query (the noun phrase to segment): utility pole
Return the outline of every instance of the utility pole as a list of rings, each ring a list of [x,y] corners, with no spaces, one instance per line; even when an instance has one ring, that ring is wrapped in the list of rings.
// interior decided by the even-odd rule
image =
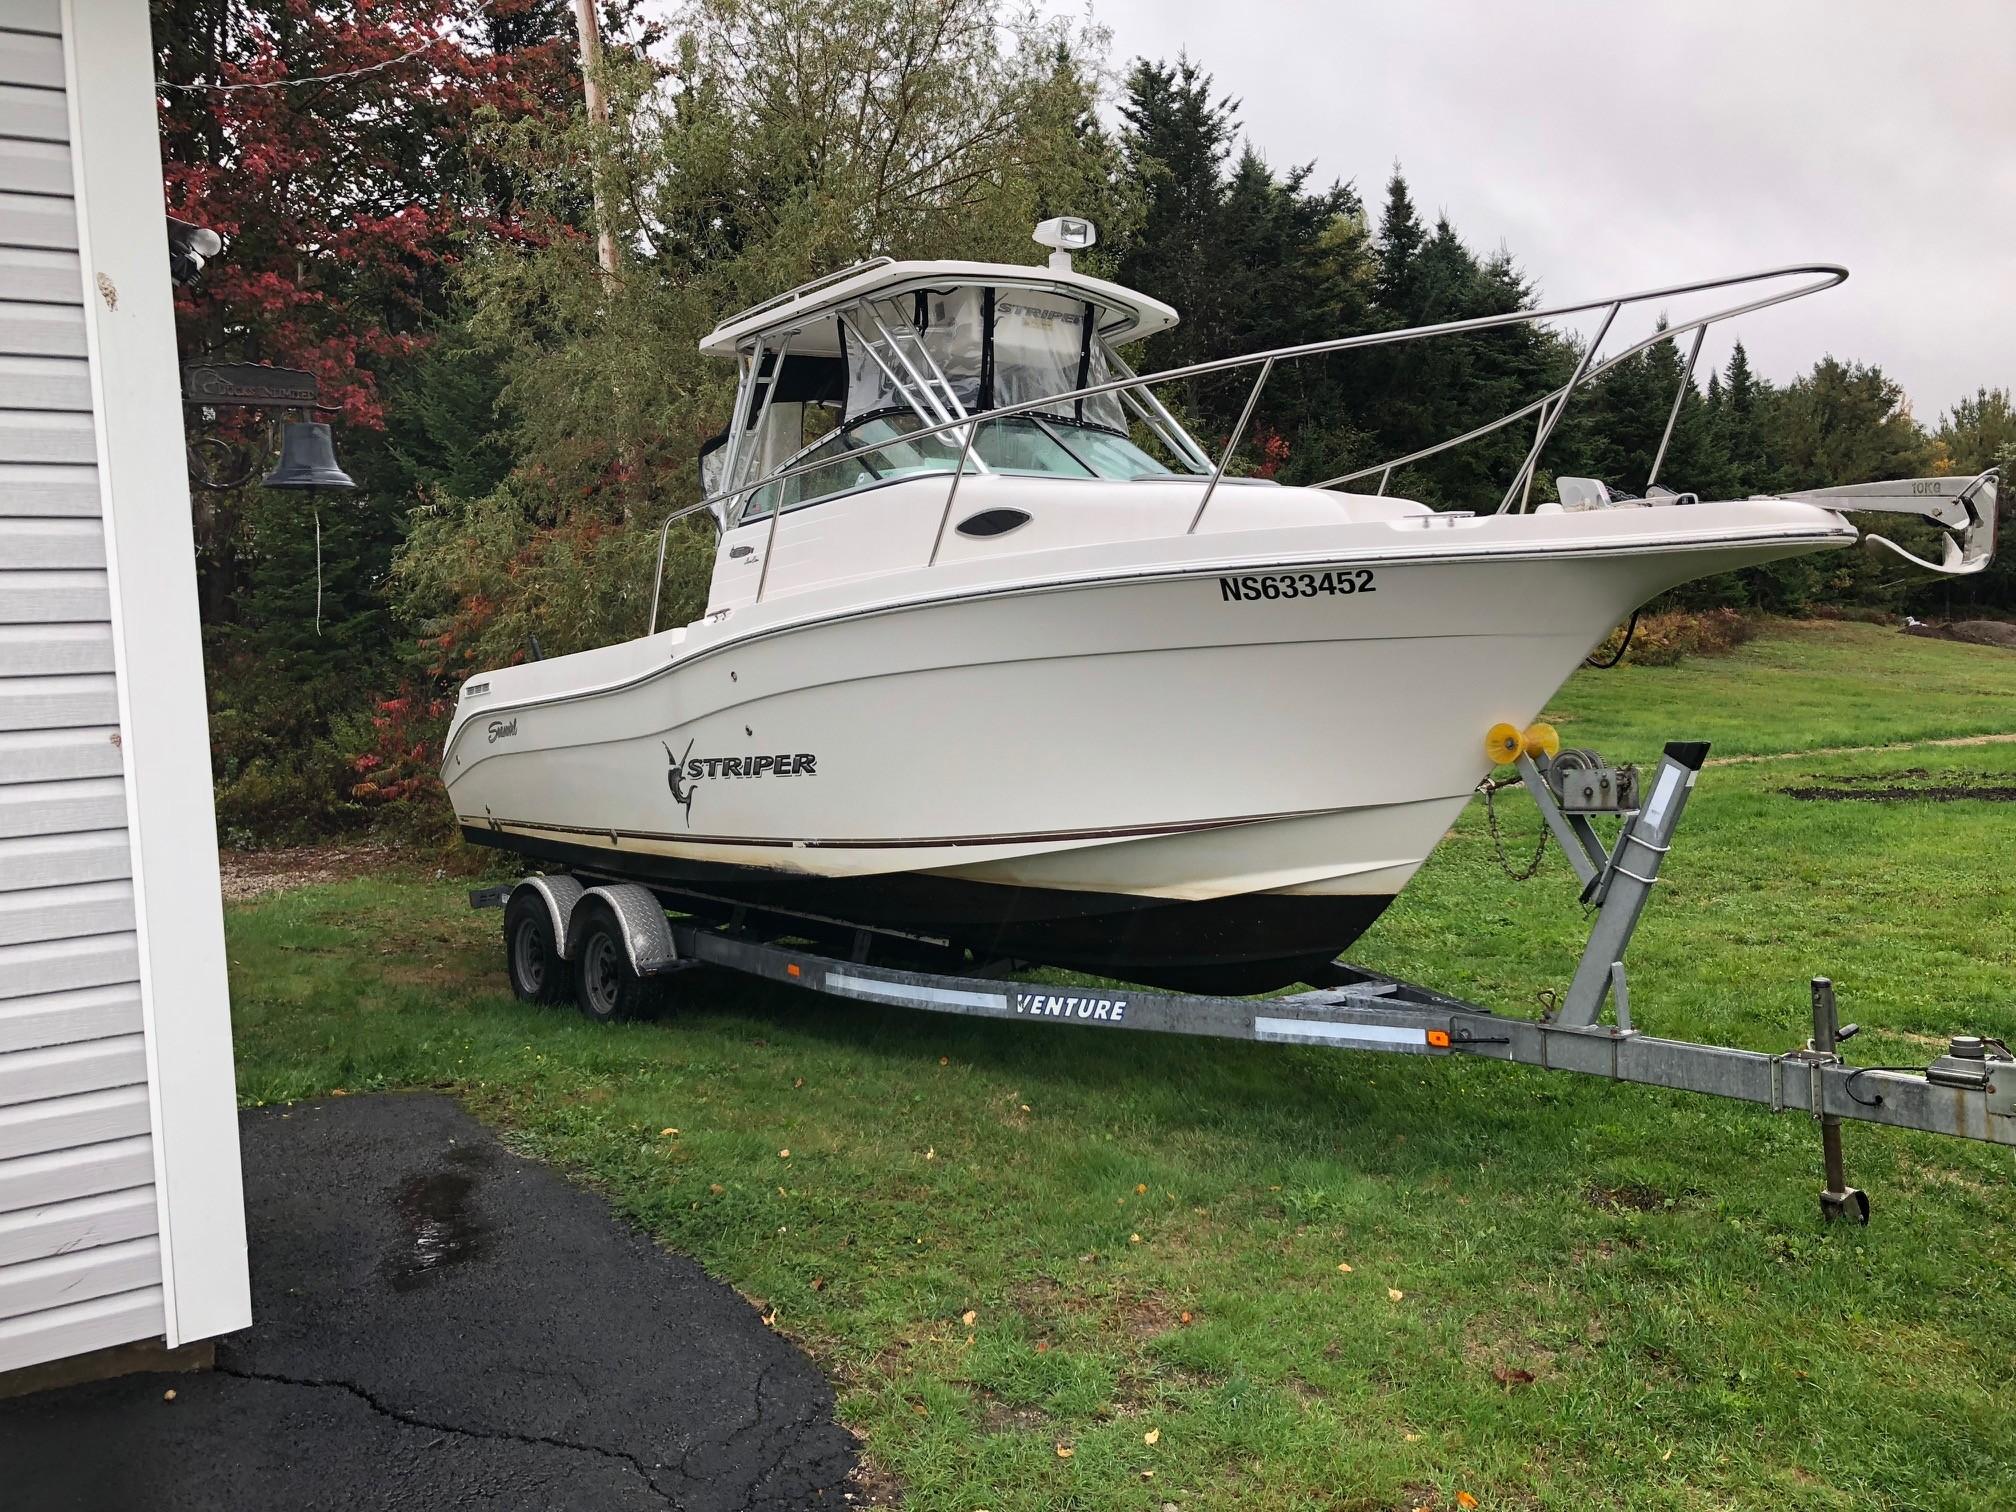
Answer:
[[[602,51],[594,0],[575,0],[575,6],[587,116],[597,138],[605,136],[609,125],[608,108],[599,77],[601,67]],[[593,196],[598,238],[598,257],[605,284],[614,282],[617,270],[617,250],[606,207],[598,153],[592,168]]]

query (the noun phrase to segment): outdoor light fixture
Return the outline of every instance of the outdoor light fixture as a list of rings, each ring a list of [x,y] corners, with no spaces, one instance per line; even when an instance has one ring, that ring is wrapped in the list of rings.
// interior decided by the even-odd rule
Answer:
[[[187,285],[193,281],[208,259],[219,254],[223,245],[221,237],[214,230],[171,216],[167,218],[171,278],[176,284]]]
[[[1048,219],[1036,226],[1032,239],[1039,244],[1053,249],[1047,266],[1058,271],[1072,271],[1071,251],[1088,249],[1096,244],[1098,238],[1095,225],[1087,219],[1066,216]]]

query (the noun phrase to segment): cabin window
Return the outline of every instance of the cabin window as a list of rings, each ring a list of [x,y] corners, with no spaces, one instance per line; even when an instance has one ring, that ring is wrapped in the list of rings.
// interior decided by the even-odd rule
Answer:
[[[869,485],[926,472],[949,472],[957,468],[962,444],[958,431],[916,437],[924,424],[911,412],[894,412],[850,424],[781,466],[794,468],[836,457],[831,463],[763,487],[754,494],[742,518],[746,520]],[[1165,467],[1123,436],[1064,422],[1017,416],[979,422],[972,452],[993,471],[1015,475],[1121,479],[1168,475]],[[849,458],[841,455],[865,447],[877,448]]]
[[[1003,473],[1119,479],[1167,475],[1167,469],[1130,441],[1110,433],[1058,421],[1020,415],[981,423],[973,449],[990,468]]]

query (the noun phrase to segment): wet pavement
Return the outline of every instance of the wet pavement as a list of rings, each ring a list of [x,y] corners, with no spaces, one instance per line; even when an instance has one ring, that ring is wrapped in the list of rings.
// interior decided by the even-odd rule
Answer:
[[[214,1373],[133,1376],[0,1403],[0,1505],[40,1509],[427,1508],[678,1508],[688,1512],[761,1512],[844,1507],[855,1454],[823,1376],[736,1293],[614,1219],[603,1199],[510,1152],[447,1098],[390,1094],[246,1112],[241,1118],[255,1327],[220,1341]]]

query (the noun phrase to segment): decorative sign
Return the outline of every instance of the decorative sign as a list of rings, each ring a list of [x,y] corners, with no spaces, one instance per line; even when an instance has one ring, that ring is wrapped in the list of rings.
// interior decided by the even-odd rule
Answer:
[[[184,403],[214,406],[250,406],[296,408],[319,406],[319,380],[308,372],[252,363],[188,364],[182,368]]]

